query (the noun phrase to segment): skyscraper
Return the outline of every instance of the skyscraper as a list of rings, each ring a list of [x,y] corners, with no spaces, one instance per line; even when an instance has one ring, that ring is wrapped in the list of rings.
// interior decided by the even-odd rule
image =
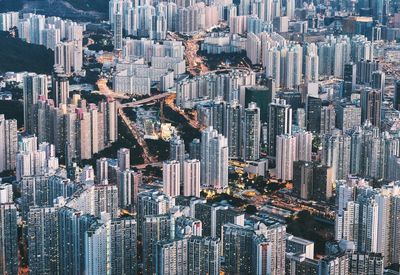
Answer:
[[[200,197],[200,161],[198,160],[185,160],[183,165],[184,169],[183,184],[183,195],[186,196],[191,196]]]
[[[180,169],[180,164],[178,161],[174,160],[172,161],[167,161],[163,162],[163,192],[167,195],[173,197],[180,195],[181,174]]]
[[[52,76],[52,96],[54,103],[54,104],[57,108],[61,104],[68,104],[69,94],[69,82],[68,77],[67,75],[63,73],[63,69],[59,67],[55,67]]]
[[[210,158],[211,156],[210,163],[210,184],[213,188],[218,189],[222,189],[228,187],[228,156],[229,158],[227,139],[223,135],[219,134],[219,135],[211,139],[209,144],[210,148]]]
[[[338,133],[334,133],[333,135],[327,135],[323,137],[322,144],[323,149],[322,160],[322,164],[332,167],[335,179],[346,179],[350,173],[351,153],[351,139],[349,135],[342,135]]]
[[[168,196],[163,193],[159,192],[152,190],[154,191],[141,192],[138,196],[138,204],[137,217],[138,225],[142,224],[145,216],[150,215],[157,215],[166,214],[170,208],[172,208],[175,204],[175,199]],[[140,234],[142,232],[139,230]]]
[[[37,103],[40,96],[47,98],[47,75],[38,75],[34,73],[28,73],[23,78],[23,88],[24,110],[24,127],[26,132],[31,133],[35,133],[36,128],[36,124],[35,105]]]
[[[136,220],[130,217],[123,217],[111,220],[107,226],[108,233],[109,239],[108,238],[109,246],[108,244],[110,258],[111,274],[137,274],[137,227]]]
[[[84,250],[85,258],[85,274],[136,274],[137,270],[137,253],[136,238],[137,234],[136,225],[136,221],[130,217],[122,217],[116,219],[106,220],[102,222],[98,221],[92,224],[85,234]]]
[[[278,223],[265,223],[262,219],[255,221],[254,227],[241,226],[228,223],[223,226],[223,254],[225,261],[225,272],[229,274],[284,274],[285,264],[286,236],[286,226]]]
[[[308,44],[306,50],[307,52],[305,56],[305,68],[304,77],[305,83],[314,82],[318,82],[319,74],[319,67],[318,69],[319,63],[318,50],[315,44],[311,43],[312,44]]]
[[[383,94],[385,86],[385,73],[382,71],[379,70],[377,71],[372,72],[371,81],[371,87],[374,89],[380,90]]]
[[[185,158],[185,145],[183,140],[179,138],[181,137],[179,136],[174,136],[170,141],[170,149],[169,153],[170,153],[169,159],[171,160],[175,160],[181,163],[183,163],[183,162]]]
[[[121,50],[122,48],[123,29],[123,21],[122,14],[118,12],[113,15],[114,19],[113,28],[113,33],[114,37],[113,42],[115,50]]]
[[[295,160],[311,161],[312,155],[312,141],[313,137],[311,132],[301,131],[297,132],[292,135],[296,138],[296,155]]]
[[[226,267],[224,271],[228,274],[253,274],[252,261],[253,263],[252,254],[252,244],[254,233],[251,229],[241,226],[230,224],[226,224],[223,228],[223,253],[225,260],[225,265]]]
[[[227,135],[229,151],[229,157],[235,159],[242,157],[241,147],[242,149],[242,121],[243,109],[241,105],[236,101],[231,101],[227,106],[226,113]]]
[[[285,100],[275,99],[269,106],[268,141],[268,154],[271,156],[276,156],[276,138],[280,135],[291,134],[292,122],[292,110],[290,106],[291,105],[287,105]]]
[[[362,123],[363,123],[368,120],[373,126],[380,127],[381,123],[381,112],[382,96],[382,92],[379,90],[375,90],[368,88],[366,88],[361,91],[361,119]]]
[[[397,80],[395,83],[395,87],[393,101],[393,108],[397,110],[400,110],[400,80]]]
[[[357,105],[343,103],[345,104],[340,104],[337,106],[336,119],[336,127],[342,130],[344,134],[345,133],[361,125],[361,108],[356,106]]]
[[[119,201],[118,205],[120,208],[127,209],[133,211],[135,206],[137,202],[137,198],[138,194],[140,177],[139,173],[132,170],[126,170],[122,171],[118,171],[117,174],[118,199]]]
[[[85,253],[85,273],[89,275],[102,274],[108,274],[110,265],[106,263],[109,259],[107,254],[109,251],[107,247],[108,244],[107,239],[107,229],[106,224],[98,222],[90,227],[86,232],[85,237],[85,245],[84,249]]]
[[[313,171],[314,171],[313,176],[313,198],[314,200],[323,201],[329,201],[329,200],[333,195],[333,189],[334,177],[333,172],[334,174],[332,167],[328,167],[323,165],[317,164],[316,166],[315,164]]]
[[[260,152],[261,129],[260,120],[260,110],[255,103],[250,103],[248,107],[244,110],[243,142],[243,156],[244,160],[258,160]]]
[[[156,265],[157,258],[157,242],[163,241],[167,241],[174,238],[170,235],[173,231],[173,224],[170,224],[172,220],[169,215],[165,214],[166,215],[156,215],[146,216],[142,224],[142,244],[143,266],[143,273],[147,275],[154,274],[159,266],[160,265]]]
[[[344,95],[346,97],[350,97],[353,90],[354,90],[356,83],[357,77],[356,73],[357,67],[355,63],[347,63],[346,65],[345,63],[344,70]]]
[[[180,136],[175,136],[171,138],[169,146],[169,150],[170,157],[169,155],[169,160],[174,160],[179,162],[180,164],[180,174],[181,180],[183,179],[183,175],[184,171],[183,163],[185,159],[186,155],[185,154],[185,145],[184,140],[181,139]]]
[[[17,138],[18,140],[17,133],[17,120],[6,120],[4,115],[0,114],[0,172],[7,170],[15,169],[16,165],[16,159],[18,143]]]
[[[188,272],[192,274],[203,274],[216,275],[220,274],[220,262],[219,258],[220,252],[220,243],[219,239],[215,239],[208,237],[204,238],[195,236],[188,239],[187,256],[188,254]]]
[[[0,239],[0,274],[18,274],[18,248],[17,215],[17,209],[13,203],[0,203],[0,236],[2,236]]]
[[[330,106],[323,106],[321,110],[321,120],[320,133],[323,134],[330,134],[333,129],[335,129],[336,112],[334,106],[332,105],[328,105]]]
[[[293,176],[293,163],[296,159],[296,137],[289,135],[278,135],[276,141],[276,177],[285,181],[292,180]]]
[[[108,182],[108,162],[107,158],[100,158],[96,160],[96,182],[99,184],[107,184]]]
[[[313,193],[313,163],[306,161],[295,161],[293,164],[293,195],[305,200],[311,200]]]
[[[85,270],[85,236],[86,232],[91,226],[93,224],[97,223],[97,218],[89,214],[85,214],[81,211],[66,207],[61,207],[58,212],[58,236],[59,258],[60,274],[82,274]]]
[[[58,274],[59,270],[59,258],[58,235],[58,209],[51,207],[43,207],[39,208],[31,208],[28,214],[28,218],[27,223],[28,227],[27,231],[28,251],[29,264],[30,274]]]
[[[117,104],[116,100],[107,99],[107,101],[99,104],[99,111],[103,112],[104,118],[104,125],[103,127],[105,135],[104,138],[104,143],[106,144],[110,144],[118,140],[118,127],[117,108]]]
[[[215,188],[225,188],[228,183],[228,148],[227,139],[216,131],[213,127],[209,127],[202,132],[201,143],[201,181],[204,186],[212,186]]]
[[[117,153],[118,163],[119,169],[122,171],[126,171],[124,170],[130,169],[130,150],[126,148],[120,148]]]
[[[256,103],[258,108],[260,108],[260,118],[261,122],[268,122],[268,117],[269,113],[268,111],[269,105],[275,97],[275,81],[271,78],[266,78],[266,86],[255,86],[245,87],[244,92],[244,101],[241,94],[240,103],[244,106],[248,106],[252,102]],[[242,91],[239,92],[242,94]]]
[[[159,241],[156,245],[156,259],[155,264],[156,270],[156,274],[187,274],[188,262],[188,239],[176,239],[174,240],[169,240]]]
[[[198,139],[194,139],[190,142],[189,147],[189,159],[196,159],[200,160],[201,158],[201,147],[200,140]]]
[[[320,132],[321,122],[321,113],[322,103],[320,98],[313,97],[309,96],[308,98],[307,96],[306,107],[306,116],[307,130],[312,132],[314,133],[318,133]]]

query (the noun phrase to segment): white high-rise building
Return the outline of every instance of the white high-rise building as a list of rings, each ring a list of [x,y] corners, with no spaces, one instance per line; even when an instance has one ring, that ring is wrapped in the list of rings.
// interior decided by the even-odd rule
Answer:
[[[101,224],[99,223],[94,225],[86,232],[84,245],[85,251],[85,273],[89,275],[102,274],[106,274],[109,272],[107,262],[107,229],[106,224]]]
[[[119,207],[124,209],[133,210],[136,203],[138,193],[138,189],[140,177],[132,170],[125,170],[117,172],[117,183],[118,191]]]
[[[13,195],[12,184],[8,183],[1,183],[0,186],[0,204],[7,203],[13,203]]]
[[[105,219],[101,222],[94,223],[86,232],[83,245],[84,249],[85,267],[85,274],[91,275],[102,274],[136,274],[137,270],[137,251],[136,242],[137,228],[136,221],[129,217],[110,219]]]
[[[180,185],[181,181],[180,164],[178,161],[172,160],[174,161],[167,161],[163,162],[163,190],[166,195],[173,197],[179,196],[180,194]]]
[[[301,131],[293,134],[293,135],[296,139],[296,160],[307,161],[311,161],[312,155],[312,133],[310,132],[305,131]]]
[[[287,88],[295,88],[301,84],[302,78],[302,65],[303,63],[302,59],[303,55],[303,51],[302,47],[298,44],[292,44],[288,46],[290,47],[286,47],[281,50],[281,62],[284,66],[280,68],[281,70],[281,76],[283,76],[281,79],[281,86]]]
[[[82,69],[83,61],[83,57],[82,40],[74,40],[70,41],[67,41],[59,43],[56,45],[54,53],[55,59],[55,65],[62,67],[66,75],[70,75],[74,73],[79,73]]]
[[[307,45],[307,52],[305,56],[305,66],[304,79],[305,83],[309,83],[310,82],[314,83],[318,82],[319,74],[319,67],[318,69],[319,63],[318,50],[317,46],[313,43]]]
[[[286,0],[286,16],[287,16],[289,20],[291,20],[295,19],[295,0]]]
[[[273,47],[273,48],[266,49],[264,52],[263,61],[263,67],[265,67],[266,77],[272,77],[275,81],[276,88],[279,88],[281,83],[281,52],[277,47]]]
[[[19,13],[17,12],[8,12],[6,13],[0,13],[0,30],[3,31],[10,31],[8,30],[12,28],[18,26],[19,18]]]
[[[227,139],[223,135],[219,134],[219,135],[211,139],[209,144],[210,150],[210,179],[210,183],[212,187],[216,189],[220,189],[228,187],[228,159],[229,157]]]
[[[210,140],[218,135],[218,132],[210,126],[210,127],[206,128],[202,133],[201,140],[201,181],[203,186],[210,186],[211,184],[211,159],[213,156],[211,155],[210,146]]]
[[[259,37],[255,34],[253,33],[249,33],[247,34],[246,47],[246,52],[247,56],[253,64],[261,64],[261,41]]]
[[[285,181],[292,180],[293,176],[293,163],[296,159],[296,137],[289,135],[281,135],[276,137],[276,177]]]
[[[344,65],[350,62],[351,58],[351,48],[350,41],[349,37],[345,36],[336,36],[331,35],[326,37],[324,42],[318,43],[318,48],[319,64],[318,66],[320,75],[333,75],[337,77],[343,77],[344,73]]]
[[[183,195],[186,196],[191,196],[200,197],[200,161],[195,159],[191,159],[193,160],[185,160],[183,166],[184,171],[183,178]]]

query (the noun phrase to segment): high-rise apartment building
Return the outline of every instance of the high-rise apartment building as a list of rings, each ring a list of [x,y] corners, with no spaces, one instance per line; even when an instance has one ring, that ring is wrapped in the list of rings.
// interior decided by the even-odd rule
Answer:
[[[244,110],[243,129],[243,160],[258,160],[260,153],[261,130],[260,119],[260,110],[255,103],[250,103],[248,107]]]
[[[381,90],[375,90],[368,88],[366,88],[361,91],[361,122],[363,123],[368,120],[373,126],[380,127],[381,123],[381,110],[382,98],[382,94]]]
[[[183,181],[183,195],[186,196],[191,196],[200,197],[200,169],[201,165],[199,160],[193,159],[195,160],[185,160],[183,166],[184,171],[183,176],[182,183]]]
[[[96,160],[96,183],[101,184],[107,184],[108,182],[108,162],[107,158],[100,158]]]
[[[226,188],[228,183],[228,148],[227,139],[216,131],[213,127],[209,127],[202,132],[201,143],[201,181],[204,186],[212,186],[218,189],[222,188]]]
[[[58,235],[58,209],[53,207],[39,207],[37,208],[31,208],[28,214],[27,225],[27,232],[28,254],[30,274],[59,274],[59,258]]]
[[[220,274],[220,262],[219,258],[220,252],[220,243],[219,239],[215,239],[208,237],[204,238],[196,236],[193,236],[187,240],[188,244],[187,250],[188,260],[188,272],[192,274],[205,274],[216,275]]]
[[[293,163],[296,159],[296,137],[289,135],[281,135],[276,137],[276,174],[277,178],[286,181],[293,179]]]
[[[268,141],[268,154],[271,156],[276,156],[276,150],[277,136],[282,135],[291,134],[292,122],[292,110],[290,105],[286,104],[285,100],[274,99],[274,100],[269,106]]]
[[[176,239],[174,240],[166,240],[157,242],[156,247],[156,253],[155,257],[156,259],[155,263],[156,270],[156,274],[187,274],[188,272],[187,267],[188,269],[188,239]]]
[[[132,170],[125,170],[123,171],[118,171],[117,174],[118,199],[119,200],[118,207],[129,210],[134,210],[137,200],[139,185],[141,178],[141,174]]]
[[[121,13],[117,12],[118,13],[113,14],[114,19],[113,26],[113,37],[114,35],[113,41],[114,49],[116,50],[120,50],[122,49],[123,37],[123,17]]]
[[[0,236],[2,236],[0,239],[0,249],[1,253],[0,262],[0,274],[18,274],[18,239],[17,216],[17,210],[14,204],[10,202],[11,203],[0,203]]]
[[[122,148],[118,150],[117,154],[118,164],[120,171],[124,171],[130,169],[130,150],[126,148]]]
[[[12,170],[16,168],[16,157],[17,153],[18,145],[17,121],[13,119],[11,120],[6,120],[4,115],[0,114],[0,172],[7,170]]]
[[[31,134],[35,133],[36,129],[37,117],[35,110],[39,97],[47,98],[47,87],[48,89],[47,76],[45,75],[38,75],[34,73],[28,73],[23,78],[23,88],[24,110],[24,127],[26,132]]]
[[[163,162],[163,192],[167,195],[173,197],[180,195],[181,183],[181,179],[180,164],[178,161],[172,160],[174,161],[167,161]]]
[[[159,266],[156,261],[157,261],[157,243],[161,241],[167,241],[172,239],[175,237],[170,235],[173,231],[173,219],[167,214],[162,215],[150,215],[145,217],[141,226],[142,241],[143,269],[144,274],[154,274]]]
[[[242,142],[243,138],[242,133],[242,127],[243,107],[237,101],[233,101],[227,104],[226,111],[226,136],[228,140],[228,144],[229,158],[236,159],[241,158],[242,154]]]

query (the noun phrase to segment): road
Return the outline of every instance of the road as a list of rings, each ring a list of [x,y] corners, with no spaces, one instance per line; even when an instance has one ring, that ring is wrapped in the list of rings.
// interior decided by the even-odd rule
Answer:
[[[96,83],[99,89],[98,93],[108,97],[116,99],[129,99],[130,97],[125,95],[113,92],[107,85],[107,79],[103,78],[100,78]]]
[[[142,135],[138,129],[137,125],[128,118],[125,113],[124,113],[122,108],[118,108],[118,112],[123,121],[130,131],[135,139],[137,140],[138,144],[142,147],[143,151],[142,156],[145,164],[147,164],[157,162],[157,158],[156,157],[151,155],[147,144],[145,140]]]
[[[143,148],[143,152],[142,156],[144,160],[145,165],[152,163],[154,163],[158,161],[156,156],[153,156],[150,152],[149,148],[146,141],[143,136],[136,124],[124,113],[123,109],[129,107],[133,107],[149,103],[155,101],[163,99],[171,95],[171,93],[164,93],[156,95],[144,99],[133,102],[130,102],[123,104],[118,103],[118,112],[122,119],[124,124],[127,126],[133,136],[137,141],[139,145]]]
[[[208,72],[208,68],[205,64],[203,57],[199,56],[197,52],[199,48],[198,42],[203,40],[207,33],[201,32],[195,35],[194,35],[189,39],[185,39],[181,37],[174,33],[169,33],[168,35],[169,37],[178,41],[182,41],[185,48],[185,55],[184,55],[187,65],[187,70],[190,74],[195,75],[203,74]]]
[[[181,109],[177,107],[174,103],[175,97],[176,99],[176,94],[172,94],[165,99],[165,104],[169,106],[170,108],[184,117],[190,125],[194,128],[200,128],[198,121],[192,118]]]
[[[171,96],[172,93],[171,92],[168,92],[164,93],[156,95],[143,99],[137,101],[120,104],[120,108],[130,107],[134,107],[145,104],[165,98]]]

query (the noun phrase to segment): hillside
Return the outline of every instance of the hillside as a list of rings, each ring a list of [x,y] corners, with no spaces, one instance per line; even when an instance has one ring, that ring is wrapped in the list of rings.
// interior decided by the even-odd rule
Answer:
[[[43,46],[30,44],[22,41],[22,40],[12,37],[8,32],[0,32],[0,72],[13,71],[18,72],[23,71],[27,71],[39,73],[50,73],[54,63],[54,55],[53,51],[47,49]]]

